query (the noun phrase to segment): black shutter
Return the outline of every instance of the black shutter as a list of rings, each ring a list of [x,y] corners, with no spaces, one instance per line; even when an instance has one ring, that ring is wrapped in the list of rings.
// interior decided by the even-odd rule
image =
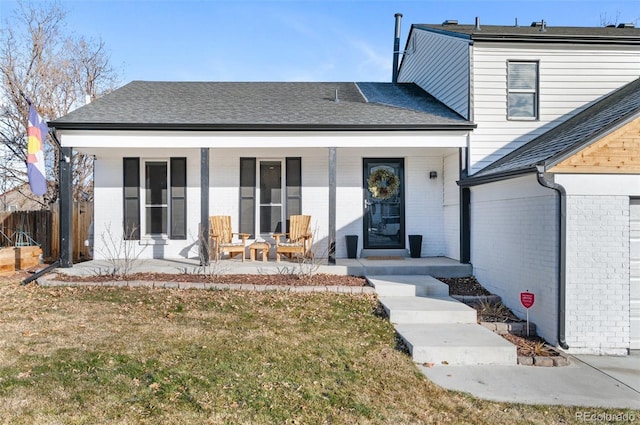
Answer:
[[[139,158],[123,158],[123,200],[124,212],[123,232],[125,240],[140,240],[140,169]]]
[[[239,231],[242,233],[247,233],[254,237],[255,233],[255,214],[256,206],[255,202],[256,172],[256,158],[240,158],[240,216]]]
[[[170,165],[171,181],[170,185],[171,219],[171,227],[170,239],[186,239],[186,213],[187,209],[186,196],[186,190],[187,186],[186,177],[186,158],[170,158]]]
[[[287,217],[294,215],[298,215],[302,213],[301,204],[301,157],[288,157],[286,160],[286,197]]]

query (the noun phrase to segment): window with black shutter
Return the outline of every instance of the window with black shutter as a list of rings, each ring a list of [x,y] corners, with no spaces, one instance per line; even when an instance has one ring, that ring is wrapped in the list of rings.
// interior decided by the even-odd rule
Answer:
[[[123,202],[124,210],[123,214],[124,220],[123,226],[124,240],[140,240],[140,162],[139,158],[123,158]]]
[[[138,158],[124,158],[123,163],[124,176],[123,180],[124,194],[124,235],[127,240],[140,240],[142,235],[149,237],[161,237],[175,239],[186,239],[186,211],[187,207],[186,198],[186,158],[171,158],[167,161],[155,159],[142,161]],[[140,168],[142,162],[144,166],[144,173]]]

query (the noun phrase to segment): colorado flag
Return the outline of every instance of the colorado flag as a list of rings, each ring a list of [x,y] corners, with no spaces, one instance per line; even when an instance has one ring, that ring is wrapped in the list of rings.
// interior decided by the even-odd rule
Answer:
[[[43,144],[49,129],[45,121],[39,115],[33,105],[30,105],[27,133],[28,137],[27,152],[27,173],[30,186],[32,193],[39,196],[46,193],[46,177],[44,159]]]

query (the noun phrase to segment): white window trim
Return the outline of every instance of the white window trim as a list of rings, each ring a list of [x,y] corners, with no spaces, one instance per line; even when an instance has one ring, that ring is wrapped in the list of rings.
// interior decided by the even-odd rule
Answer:
[[[167,219],[166,228],[170,230],[171,211],[170,192],[170,180],[171,172],[170,167],[171,163],[170,158],[161,158],[152,157],[148,158],[141,158],[140,177],[141,186],[140,191],[140,245],[164,245],[168,244],[169,238],[169,233],[153,234],[148,233],[146,227],[146,211],[147,207],[146,198],[146,162],[162,162],[166,163],[167,175],[166,174],[167,184]]]
[[[260,188],[261,184],[260,177],[260,166],[262,161],[277,161],[281,163],[281,215],[280,220],[283,227],[280,232],[284,233],[286,230],[285,228],[287,219],[286,214],[287,209],[286,200],[286,158],[280,157],[273,158],[271,157],[258,157],[256,160],[256,179],[255,220],[254,227],[256,231],[256,238],[261,238],[270,237],[271,233],[260,233],[260,210],[262,205],[260,201],[261,197]]]
[[[539,104],[540,94],[540,86],[539,82],[540,78],[540,60],[507,60],[507,72],[506,89],[507,93],[506,112],[507,121],[538,121],[540,118],[540,108]],[[536,74],[535,89],[526,90],[528,89],[509,90],[509,64],[513,63],[527,63],[536,65]],[[534,113],[532,117],[510,116],[509,113],[509,94],[532,93],[534,94]]]

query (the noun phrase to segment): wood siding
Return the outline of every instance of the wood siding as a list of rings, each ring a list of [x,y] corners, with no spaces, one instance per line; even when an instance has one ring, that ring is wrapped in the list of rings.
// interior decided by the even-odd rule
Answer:
[[[471,173],[475,172],[574,115],[587,105],[638,77],[640,65],[640,48],[633,46],[614,49],[604,46],[582,46],[518,44],[476,43],[473,48],[473,97],[474,121],[478,126],[471,136],[470,153]],[[537,61],[539,65],[539,120],[507,120],[507,60]]]
[[[413,82],[455,111],[469,120],[469,78],[470,72],[469,45],[468,41],[440,35],[414,29],[412,33],[412,39],[408,44],[408,50],[404,57],[398,80],[400,82]]]
[[[640,174],[640,117],[613,132],[552,168],[550,171],[556,173],[582,173],[599,174],[603,173]]]

